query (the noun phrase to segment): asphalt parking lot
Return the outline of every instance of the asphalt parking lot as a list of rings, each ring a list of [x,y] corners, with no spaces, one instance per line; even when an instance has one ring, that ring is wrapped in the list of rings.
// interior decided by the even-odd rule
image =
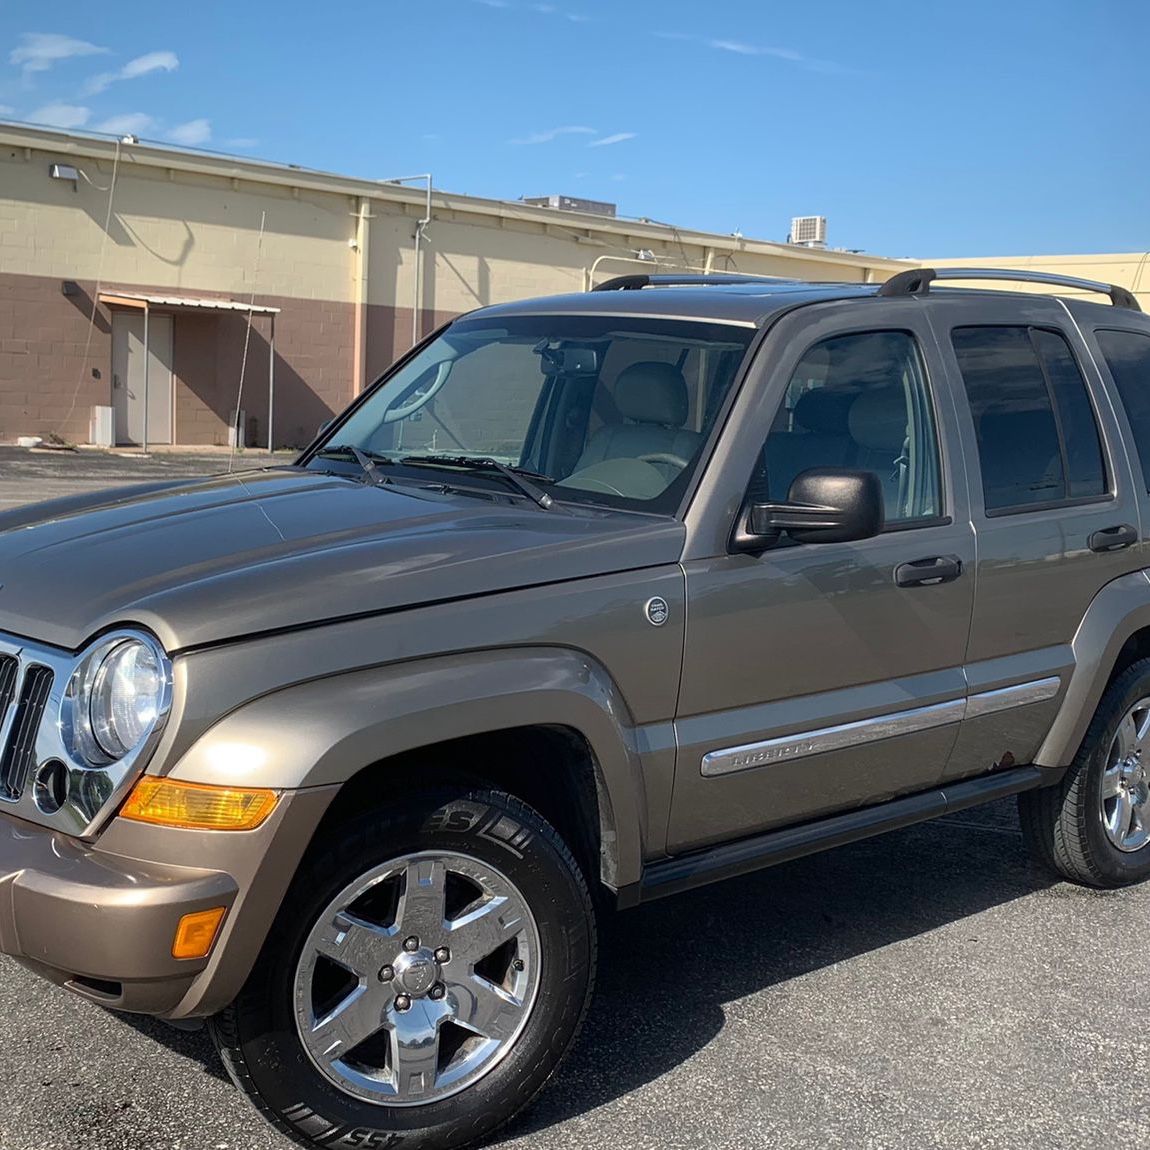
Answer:
[[[1011,802],[901,831],[621,915],[603,942],[599,993],[573,1056],[532,1110],[503,1133],[507,1150],[705,1148],[1023,1148],[1150,1147],[1150,886],[1104,895],[1053,881],[1026,860]],[[222,1073],[206,1035],[178,1032],[148,1020],[114,1016],[43,983],[7,960],[0,960],[0,1150],[282,1150],[291,1144],[265,1126]],[[227,458],[43,456],[0,449],[0,507],[98,485],[223,470]]]
[[[84,491],[133,483],[220,473],[229,469],[228,452],[158,452],[148,456],[85,450],[74,451],[34,450],[0,446],[0,511],[39,500],[46,500]],[[234,469],[264,465],[270,460],[266,453],[238,452],[233,461]],[[291,459],[284,454],[276,459]]]

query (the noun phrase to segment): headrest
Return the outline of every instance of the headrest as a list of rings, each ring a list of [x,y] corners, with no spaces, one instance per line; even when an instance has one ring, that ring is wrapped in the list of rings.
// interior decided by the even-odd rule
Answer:
[[[670,363],[649,361],[631,364],[621,372],[615,384],[614,401],[617,409],[624,418],[641,423],[680,427],[686,422],[689,411],[688,389],[681,371]]]
[[[890,450],[898,454],[902,451],[908,432],[908,420],[905,393],[901,387],[867,388],[856,398],[850,407],[848,423],[850,437],[859,445],[872,450]]]
[[[802,393],[793,410],[794,421],[805,430],[823,435],[840,437],[847,435],[847,418],[852,399],[851,395],[825,388],[815,388]]]

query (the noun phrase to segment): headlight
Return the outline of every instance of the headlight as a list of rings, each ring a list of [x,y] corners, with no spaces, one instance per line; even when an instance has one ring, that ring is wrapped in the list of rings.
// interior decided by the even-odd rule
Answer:
[[[100,641],[82,658],[73,674],[67,693],[65,730],[73,751],[82,760],[93,766],[120,760],[142,745],[166,715],[170,703],[171,665],[155,639],[143,634],[121,633]]]

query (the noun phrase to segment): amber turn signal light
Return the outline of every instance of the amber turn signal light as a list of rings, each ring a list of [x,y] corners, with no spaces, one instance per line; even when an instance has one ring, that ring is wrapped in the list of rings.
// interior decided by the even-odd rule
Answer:
[[[172,956],[177,959],[196,959],[205,957],[210,951],[226,911],[223,906],[186,914],[179,921],[172,946]]]
[[[224,787],[144,776],[137,782],[120,812],[121,817],[147,823],[188,829],[249,830],[259,826],[273,811],[278,801],[278,792],[269,789]]]

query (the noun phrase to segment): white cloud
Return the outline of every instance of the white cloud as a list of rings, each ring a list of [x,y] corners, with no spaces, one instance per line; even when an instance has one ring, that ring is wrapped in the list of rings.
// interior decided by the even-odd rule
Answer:
[[[805,62],[805,58],[802,54],[792,50],[758,46],[739,41],[735,41],[720,39],[707,40],[707,46],[715,49],[743,55],[758,56],[769,56],[799,63]]]
[[[179,60],[175,53],[169,50],[161,50],[147,53],[131,60],[121,69],[120,76],[124,79],[132,79],[156,71],[165,71],[170,72],[176,70],[179,65]]]
[[[63,129],[71,129],[83,127],[89,119],[91,113],[89,108],[65,103],[52,103],[35,110],[29,116],[30,122]]]
[[[165,138],[174,143],[190,146],[197,146],[208,142],[211,138],[211,128],[210,121],[205,118],[199,118],[177,125],[166,131]]]
[[[15,112],[15,108],[7,105],[0,105],[0,116],[12,116]]]
[[[163,138],[169,140],[174,144],[182,144],[188,147],[196,147],[201,144],[207,144],[208,139],[212,139],[212,120],[190,120],[185,124],[179,124],[163,133]]]
[[[104,120],[95,126],[97,131],[116,135],[139,135],[149,133],[155,126],[155,121],[153,117],[140,111],[113,116]]]
[[[472,0],[472,2],[494,10],[509,10],[524,11],[529,10],[544,16],[561,17],[569,21],[577,23],[587,22],[590,18],[580,13],[564,10],[554,3],[544,2],[520,3],[513,0]]]
[[[9,61],[12,65],[21,67],[25,73],[41,72],[46,71],[59,61],[85,56],[107,53],[107,49],[86,41],[54,33],[25,33],[20,36],[21,44],[9,53]]]
[[[746,43],[735,41],[716,39],[708,41],[709,46],[716,49],[746,55],[758,55],[760,51],[756,47]]]
[[[660,39],[697,44],[714,50],[752,57],[768,57],[783,60],[809,70],[826,73],[845,73],[849,70],[832,61],[809,57],[793,49],[759,45],[744,41],[721,38],[712,38],[679,32],[657,31],[651,34]]]
[[[207,143],[211,138],[211,130],[210,121],[205,118],[199,118],[174,127],[165,132],[165,138],[172,143],[188,146],[197,146]]]
[[[563,126],[534,133],[524,137],[510,140],[509,143],[517,145],[537,145],[551,142],[562,136],[569,135],[596,135],[596,129],[584,126]]]
[[[258,139],[249,137],[235,137],[224,140],[225,146],[244,150],[257,147],[259,143]]]
[[[633,132],[619,132],[590,142],[587,147],[599,147],[610,146],[633,139],[637,137],[637,133]]]
[[[97,94],[107,89],[111,84],[119,81],[135,79],[157,71],[171,72],[179,68],[179,60],[175,53],[169,50],[161,50],[144,54],[131,60],[116,72],[104,72],[91,77],[84,87],[85,94]]]

